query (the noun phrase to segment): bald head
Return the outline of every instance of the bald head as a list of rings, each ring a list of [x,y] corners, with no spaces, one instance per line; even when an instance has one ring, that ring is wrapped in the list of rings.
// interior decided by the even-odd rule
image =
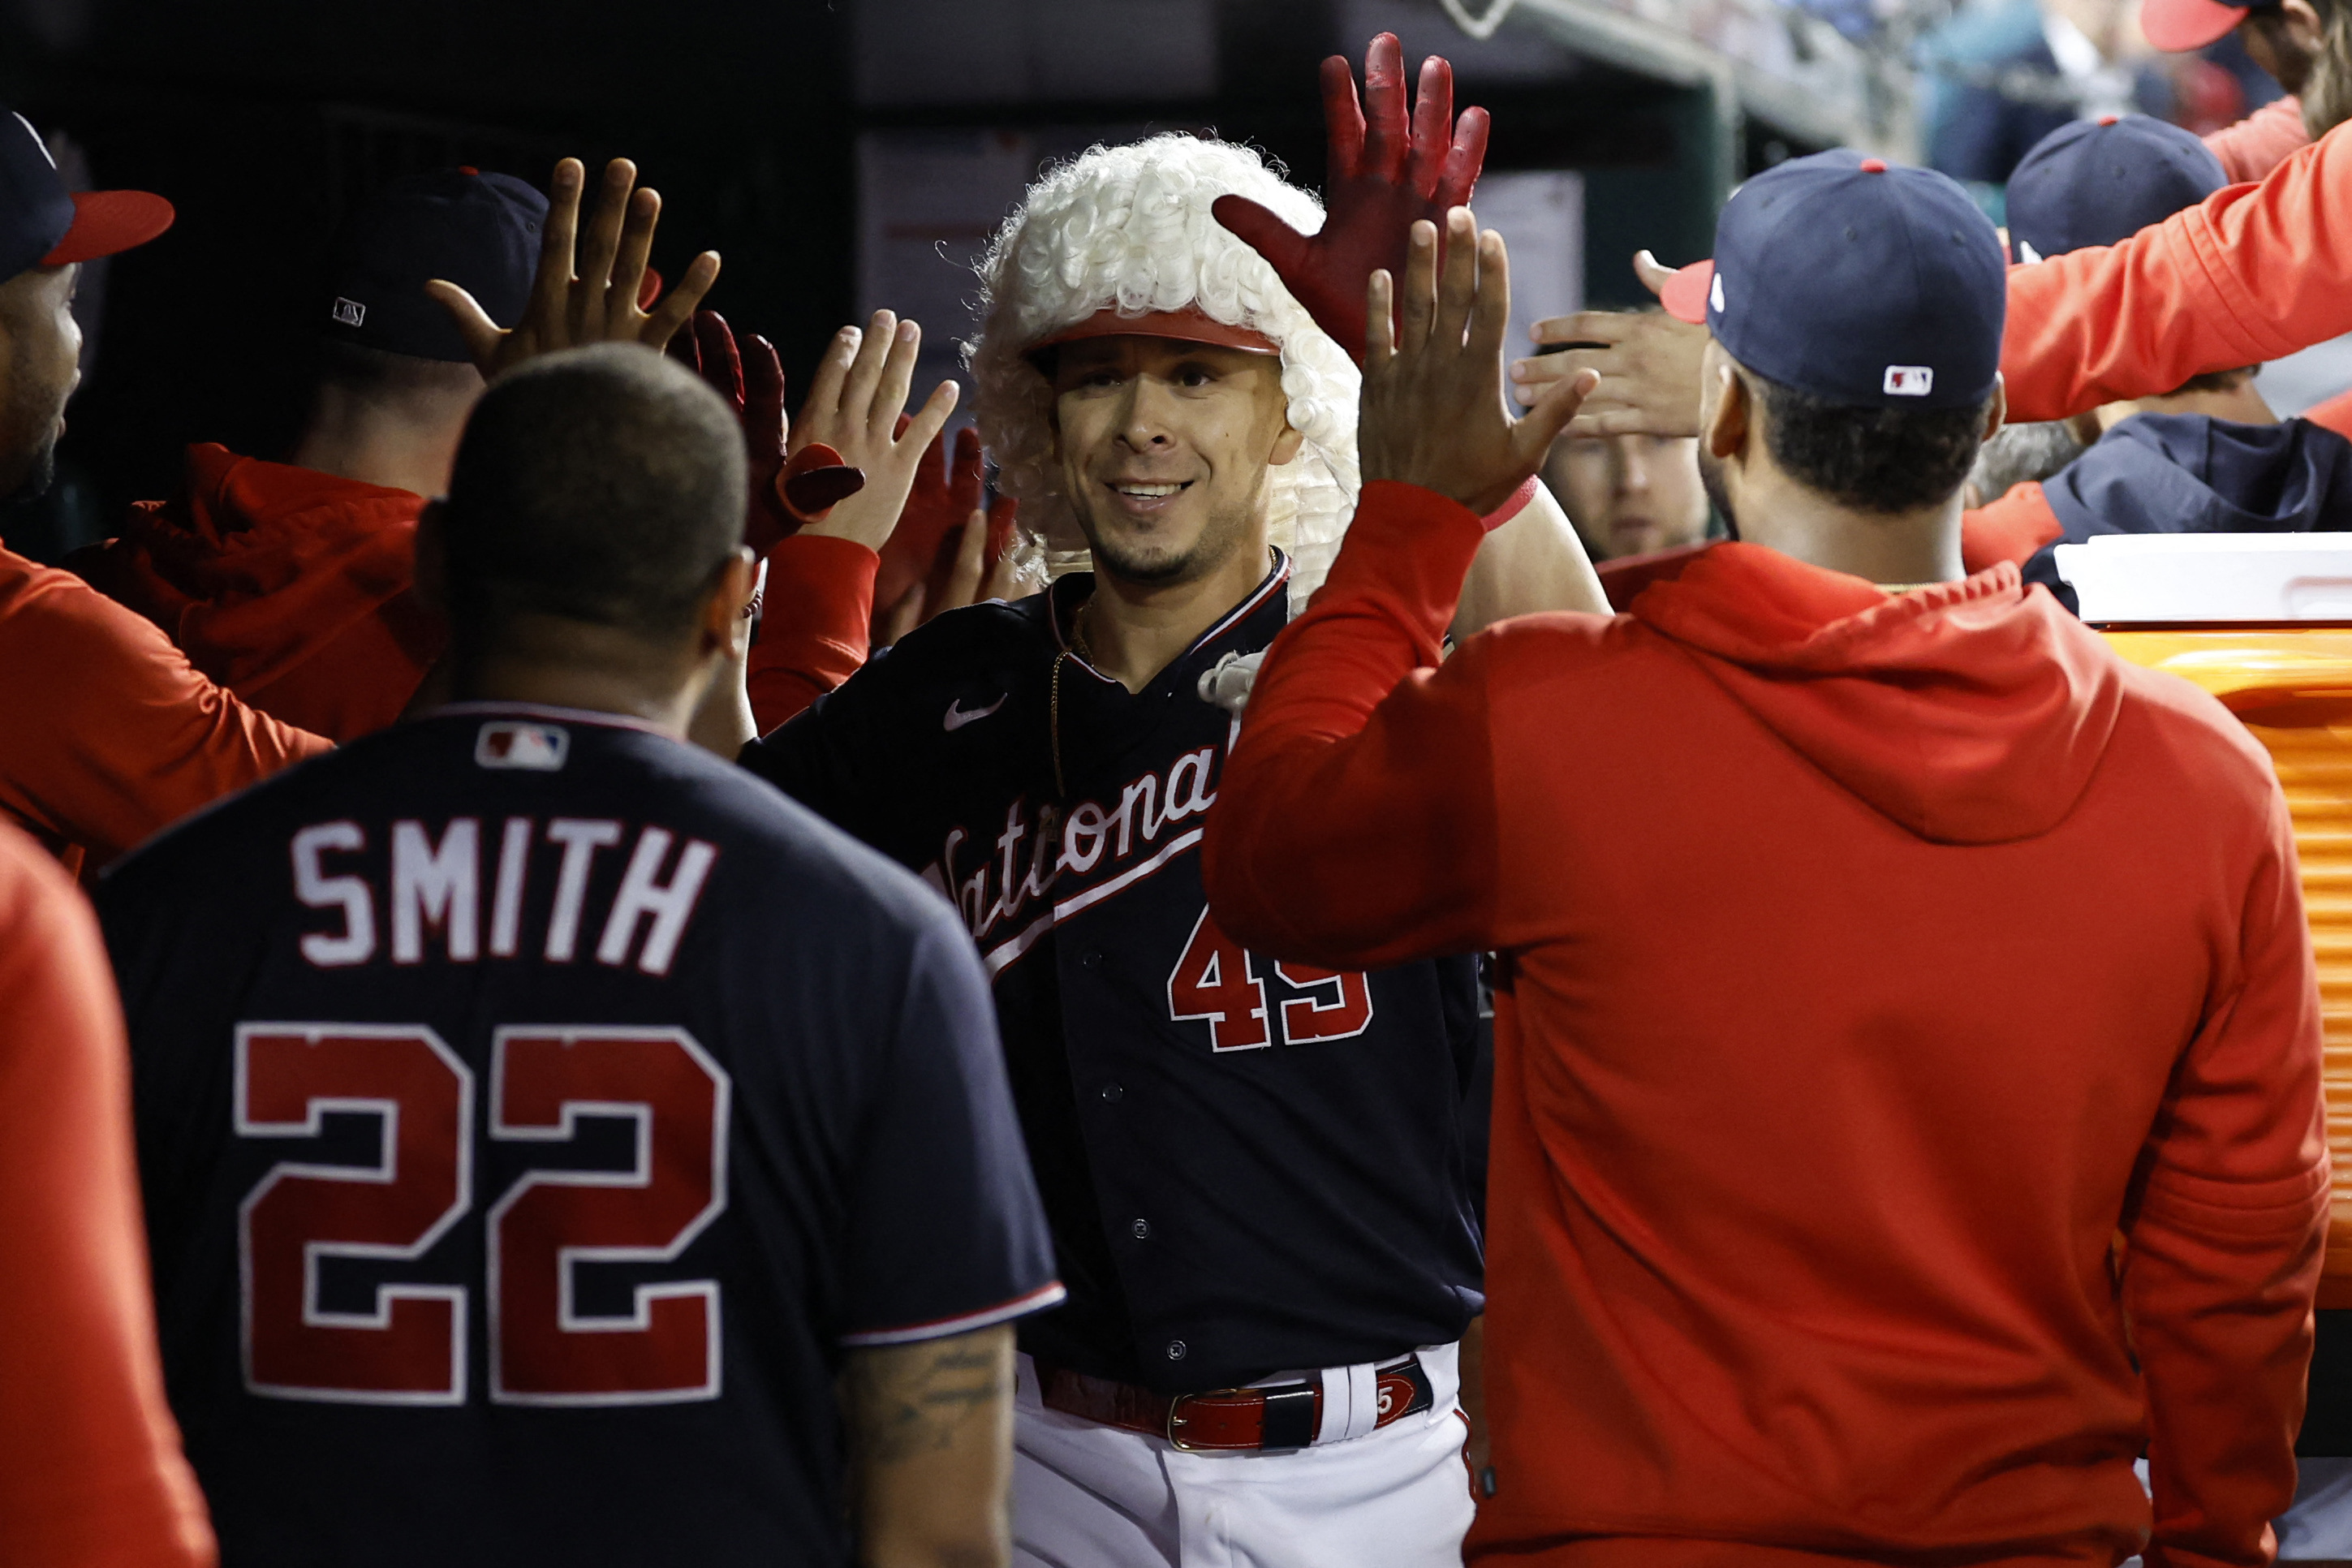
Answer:
[[[607,343],[537,358],[498,380],[476,405],[458,448],[442,526],[452,627],[461,647],[492,647],[515,616],[527,615],[610,629],[661,644],[688,637],[742,537],[747,476],[740,432],[731,410],[698,378],[647,348]]]

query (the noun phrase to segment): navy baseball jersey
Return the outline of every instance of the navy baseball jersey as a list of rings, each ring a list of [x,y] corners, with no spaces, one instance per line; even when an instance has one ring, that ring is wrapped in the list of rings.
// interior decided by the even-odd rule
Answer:
[[[1058,1300],[1048,1237],[1022,1150],[982,975],[960,925],[916,879],[740,770],[628,721],[566,710],[470,704],[373,736],[196,816],[121,865],[98,897],[131,1027],[135,1112],[168,1390],[232,1564],[846,1563],[849,1554],[834,1381],[844,1350],[964,1332]]]
[[[1070,1300],[1021,1325],[1022,1347],[1056,1364],[1176,1393],[1232,1385],[1283,1370],[1355,1364],[1456,1338],[1482,1305],[1480,1247],[1464,1151],[1464,1092],[1475,1050],[1476,975],[1471,958],[1346,974],[1242,951],[1205,909],[1196,847],[1234,729],[1230,714],[1200,695],[1200,677],[1223,658],[1265,648],[1286,622],[1288,564],[1280,558],[1263,583],[1139,693],[1097,673],[1067,646],[1068,616],[1092,588],[1083,574],[1018,604],[978,605],[937,618],[743,755],[744,763],[919,873],[957,905],[992,976],[1013,1084]]]

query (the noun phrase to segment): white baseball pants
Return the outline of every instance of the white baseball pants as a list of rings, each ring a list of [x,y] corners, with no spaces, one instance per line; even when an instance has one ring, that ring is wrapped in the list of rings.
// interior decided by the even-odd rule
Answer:
[[[1460,1568],[1462,1542],[1475,1512],[1462,1449],[1469,1428],[1460,1408],[1457,1348],[1449,1344],[1419,1352],[1434,1396],[1432,1408],[1362,1436],[1273,1454],[1183,1452],[1162,1439],[1096,1424],[1045,1408],[1030,1358],[1018,1358],[1013,1515],[1015,1568]]]

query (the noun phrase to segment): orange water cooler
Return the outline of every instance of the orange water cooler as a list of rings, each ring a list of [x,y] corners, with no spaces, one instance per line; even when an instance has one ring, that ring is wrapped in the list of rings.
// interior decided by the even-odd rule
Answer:
[[[2182,677],[2220,698],[2266,747],[2280,777],[2293,818],[2308,920],[2316,958],[2325,1028],[2324,1083],[2334,1180],[2326,1258],[2317,1304],[2322,1309],[2352,1308],[2352,626],[2307,625],[2294,627],[2110,630],[2105,634],[2118,653],[2137,663]]]

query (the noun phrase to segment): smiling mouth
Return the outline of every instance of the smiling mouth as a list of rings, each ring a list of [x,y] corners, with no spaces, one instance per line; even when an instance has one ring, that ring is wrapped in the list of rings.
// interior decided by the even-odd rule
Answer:
[[[1154,482],[1126,480],[1104,481],[1113,505],[1118,512],[1136,520],[1153,519],[1172,506],[1175,499],[1191,487],[1192,481],[1171,481]]]

